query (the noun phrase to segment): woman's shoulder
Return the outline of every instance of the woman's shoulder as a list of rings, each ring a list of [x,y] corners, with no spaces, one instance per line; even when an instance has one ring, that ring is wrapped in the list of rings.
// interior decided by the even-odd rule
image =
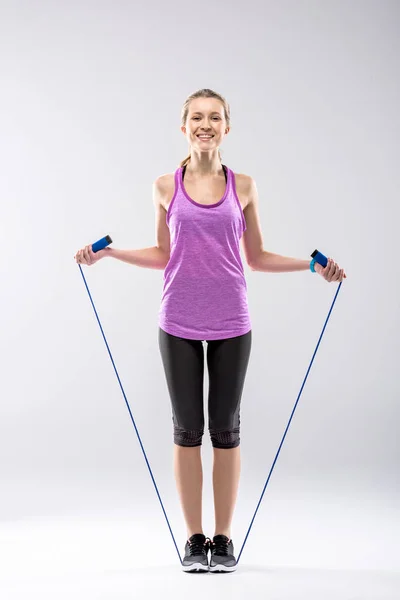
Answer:
[[[154,183],[162,188],[164,188],[174,184],[175,172],[170,172],[172,173],[161,174],[163,175],[158,176]]]
[[[168,173],[158,176],[153,185],[156,191],[156,193],[159,202],[163,207],[166,210],[174,194],[175,188],[175,172],[171,172],[173,173]]]
[[[231,171],[234,173],[236,189],[238,194],[245,198],[248,198],[255,183],[253,178],[250,175],[242,173],[238,173]],[[247,205],[248,201],[247,199],[244,205]]]

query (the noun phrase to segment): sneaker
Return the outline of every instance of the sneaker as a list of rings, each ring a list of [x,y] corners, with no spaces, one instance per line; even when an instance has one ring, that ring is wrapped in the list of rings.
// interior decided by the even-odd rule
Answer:
[[[211,541],[202,534],[195,534],[190,537],[185,546],[185,555],[182,564],[183,571],[188,572],[208,572],[209,568],[208,559],[208,552],[210,548]]]
[[[234,547],[231,539],[224,535],[216,535],[211,543],[211,557],[209,570],[212,572],[231,572],[236,570],[236,560],[234,554]]]

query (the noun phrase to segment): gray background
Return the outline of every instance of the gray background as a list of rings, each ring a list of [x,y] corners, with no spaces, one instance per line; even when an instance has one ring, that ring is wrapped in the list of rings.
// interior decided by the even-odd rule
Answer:
[[[399,3],[387,1],[173,2],[0,2],[1,283],[0,530],[5,597],[13,598],[36,578],[44,599],[46,573],[73,574],[100,564],[129,571],[133,561],[180,569],[175,551],[75,258],[76,250],[110,233],[117,248],[142,248],[156,244],[151,184],[161,174],[174,171],[187,153],[187,143],[180,130],[180,110],[188,94],[206,86],[224,95],[231,105],[232,129],[222,147],[222,161],[235,171],[250,174],[257,182],[265,249],[305,259],[316,247],[346,268],[348,278],[343,284],[296,413],[242,557],[242,569],[285,568],[399,570],[399,456],[398,423],[399,302],[397,265],[399,208]],[[245,265],[253,330],[253,346],[242,403],[242,475],[232,534],[239,551],[337,288],[311,273],[272,274],[253,272]],[[83,268],[179,546],[182,551],[186,533],[172,472],[172,431],[170,406],[157,340],[157,316],[162,292],[162,271],[143,269],[110,259]],[[213,533],[210,441],[206,432],[204,443],[204,525],[207,536]]]

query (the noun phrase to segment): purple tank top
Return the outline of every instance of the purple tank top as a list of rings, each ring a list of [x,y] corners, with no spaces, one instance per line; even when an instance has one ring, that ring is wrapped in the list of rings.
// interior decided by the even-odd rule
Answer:
[[[229,338],[246,334],[251,328],[247,295],[247,287],[239,247],[240,239],[246,229],[245,218],[236,192],[235,175],[229,168],[225,167],[227,178],[226,190],[220,201],[211,205],[200,204],[191,199],[185,190],[182,176],[183,168],[178,168],[175,172],[175,191],[167,212],[166,221],[170,231],[171,252],[169,261],[164,271],[162,299],[159,314],[159,326],[166,332],[179,337],[203,341]]]

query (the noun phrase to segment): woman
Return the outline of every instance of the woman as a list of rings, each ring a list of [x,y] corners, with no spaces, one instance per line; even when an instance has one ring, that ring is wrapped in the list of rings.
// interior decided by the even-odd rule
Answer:
[[[258,196],[255,182],[250,176],[234,173],[221,162],[219,147],[230,130],[230,110],[225,98],[210,89],[202,89],[188,97],[182,109],[180,128],[190,144],[190,153],[175,172],[161,176],[153,184],[153,197],[156,213],[156,246],[139,250],[120,250],[110,247],[93,254],[90,245],[78,251],[75,262],[91,265],[106,255],[142,267],[164,270],[164,283],[159,318],[159,345],[171,402],[174,438],[174,471],[187,529],[187,539],[183,564],[183,571],[235,571],[236,563],[231,535],[231,524],[238,488],[240,469],[240,403],[250,354],[252,332],[247,300],[247,288],[239,248],[241,239],[246,260],[252,271],[287,272],[313,269],[327,281],[341,282],[347,275],[331,258],[325,268],[306,260],[277,255],[264,250],[258,210]],[[203,341],[207,343],[207,363],[209,375],[208,426],[214,453],[213,476],[215,527],[213,539],[205,537],[202,525],[202,474],[201,447],[204,428],[203,397],[204,353]]]

